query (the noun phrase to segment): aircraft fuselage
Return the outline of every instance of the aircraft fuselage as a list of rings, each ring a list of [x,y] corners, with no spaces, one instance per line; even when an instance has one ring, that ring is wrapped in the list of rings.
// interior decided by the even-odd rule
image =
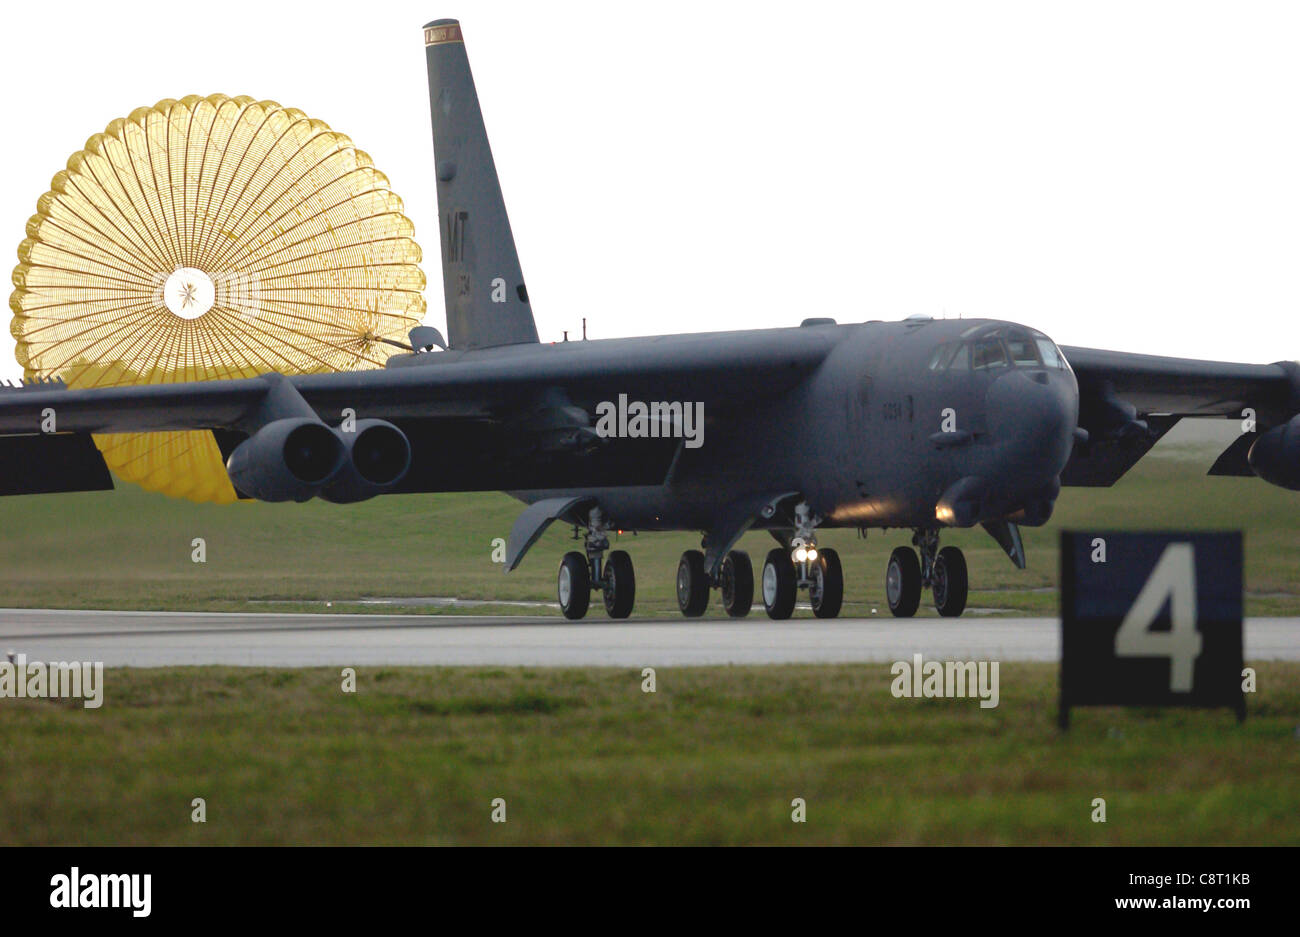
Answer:
[[[707,529],[719,511],[720,495],[733,500],[771,491],[798,491],[828,527],[904,527],[963,526],[1006,515],[1028,524],[1045,522],[1059,487],[1058,478],[1070,455],[1078,416],[1078,387],[1068,365],[1039,361],[970,362],[974,343],[998,341],[1009,351],[1005,337],[983,338],[990,332],[1047,340],[1030,329],[988,320],[927,320],[808,326],[833,341],[833,347],[815,373],[788,390],[736,411],[706,413],[702,442],[697,448],[681,445],[664,484],[596,489],[542,489],[514,493],[527,503],[558,496],[596,495],[611,521],[628,530]],[[964,480],[966,499],[978,505],[961,516],[944,516],[942,499]],[[965,367],[932,367],[936,354],[953,347],[966,347]],[[620,340],[605,340],[591,351],[608,355]],[[791,330],[771,330],[770,341],[786,341]]]

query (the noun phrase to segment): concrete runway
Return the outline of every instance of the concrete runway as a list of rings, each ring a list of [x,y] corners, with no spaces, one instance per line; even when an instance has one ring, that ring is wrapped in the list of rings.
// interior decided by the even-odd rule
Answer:
[[[216,664],[262,666],[375,666],[380,665],[681,666],[685,665],[894,661],[920,653],[931,659],[1056,660],[1059,654],[1059,623],[1052,618],[895,619],[891,618],[770,621],[761,611],[743,620],[637,620],[614,623],[596,615],[579,624],[554,616],[530,617],[237,613],[189,613],[0,609],[0,652],[24,653],[29,661],[102,661],[108,667]],[[1259,618],[1247,620],[1245,639],[1247,660],[1300,660],[1300,618]]]

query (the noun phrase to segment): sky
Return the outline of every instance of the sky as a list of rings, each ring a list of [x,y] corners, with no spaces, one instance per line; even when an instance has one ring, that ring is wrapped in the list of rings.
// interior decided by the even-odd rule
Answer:
[[[0,53],[7,108],[0,193],[0,239],[13,265],[26,221],[55,171],[113,118],[162,99],[220,92],[272,99],[326,121],[369,153],[404,201],[425,253],[430,325],[444,326],[422,24],[440,16],[460,19],[541,339],[578,334],[585,316],[591,338],[794,325],[812,315],[852,322],[920,315],[1006,318],[1042,329],[1061,343],[1224,360],[1266,361],[1300,358],[1300,4],[1260,2],[998,2],[608,3],[463,0],[283,3],[10,4],[5,8]],[[18,376],[7,329],[0,337],[0,378]]]

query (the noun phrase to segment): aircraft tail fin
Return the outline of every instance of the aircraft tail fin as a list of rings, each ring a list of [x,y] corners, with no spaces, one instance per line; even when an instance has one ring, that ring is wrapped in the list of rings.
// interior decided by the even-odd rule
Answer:
[[[459,24],[455,19],[441,19],[424,26],[430,100],[449,346],[459,350],[539,341]]]

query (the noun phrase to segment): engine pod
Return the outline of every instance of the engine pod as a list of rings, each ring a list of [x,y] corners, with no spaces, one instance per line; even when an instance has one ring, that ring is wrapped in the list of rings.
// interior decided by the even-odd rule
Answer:
[[[411,447],[406,435],[396,426],[384,420],[364,419],[357,421],[353,430],[349,431],[339,428],[334,431],[343,444],[347,453],[344,465],[335,478],[318,493],[322,499],[337,503],[351,503],[368,499],[391,489],[406,475],[411,463]]]
[[[227,461],[227,472],[236,490],[259,500],[273,502],[310,500],[343,469],[347,456],[346,447],[337,435],[321,421],[308,418],[288,418],[273,421],[236,447]]]
[[[1254,473],[1269,483],[1291,490],[1300,491],[1300,415],[1296,415],[1286,423],[1273,428],[1262,434],[1252,445],[1247,456],[1247,460]]]

